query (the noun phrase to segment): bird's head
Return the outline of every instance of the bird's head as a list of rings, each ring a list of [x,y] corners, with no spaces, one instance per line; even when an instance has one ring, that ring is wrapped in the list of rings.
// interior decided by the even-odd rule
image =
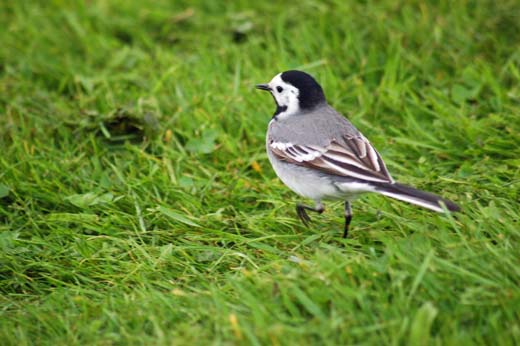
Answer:
[[[274,117],[286,117],[299,112],[309,111],[326,102],[325,96],[321,87],[312,76],[304,72],[295,70],[289,70],[276,75],[269,83],[256,85],[257,89],[269,91],[272,95],[276,103],[277,107]]]

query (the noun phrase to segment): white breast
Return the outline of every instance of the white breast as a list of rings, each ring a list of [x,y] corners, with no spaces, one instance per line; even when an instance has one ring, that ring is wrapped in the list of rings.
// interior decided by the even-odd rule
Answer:
[[[268,154],[272,166],[276,174],[281,179],[283,183],[296,193],[301,196],[318,201],[323,199],[338,197],[340,193],[327,177],[321,176],[311,171],[309,171],[301,167],[283,162]]]

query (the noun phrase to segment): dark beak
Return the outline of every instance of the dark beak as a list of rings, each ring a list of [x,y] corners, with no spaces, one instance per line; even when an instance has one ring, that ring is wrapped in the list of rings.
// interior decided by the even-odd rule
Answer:
[[[269,91],[271,90],[269,86],[267,85],[269,84],[258,84],[254,87],[261,90]]]

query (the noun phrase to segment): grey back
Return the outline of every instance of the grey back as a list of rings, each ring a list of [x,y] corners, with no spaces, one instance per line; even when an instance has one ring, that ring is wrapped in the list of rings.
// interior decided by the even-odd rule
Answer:
[[[330,106],[327,103],[310,111],[280,119],[273,120],[270,125],[268,134],[271,140],[278,142],[306,145],[314,145],[324,147],[328,145],[333,139],[341,143],[344,137],[354,137],[360,135],[359,131],[343,116]]]

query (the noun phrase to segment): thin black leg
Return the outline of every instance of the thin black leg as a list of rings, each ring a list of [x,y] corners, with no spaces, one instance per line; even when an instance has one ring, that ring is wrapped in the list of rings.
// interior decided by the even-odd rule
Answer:
[[[347,238],[350,224],[352,219],[352,212],[351,205],[349,201],[345,201],[344,212],[345,210],[345,224],[344,229],[343,238]]]
[[[308,225],[311,221],[311,219],[308,215],[306,211],[307,210],[319,213],[319,214],[323,213],[324,209],[324,208],[319,202],[315,207],[311,207],[306,205],[301,204],[297,204],[296,206],[296,210],[297,214],[300,219],[304,224],[304,225],[308,227]]]

